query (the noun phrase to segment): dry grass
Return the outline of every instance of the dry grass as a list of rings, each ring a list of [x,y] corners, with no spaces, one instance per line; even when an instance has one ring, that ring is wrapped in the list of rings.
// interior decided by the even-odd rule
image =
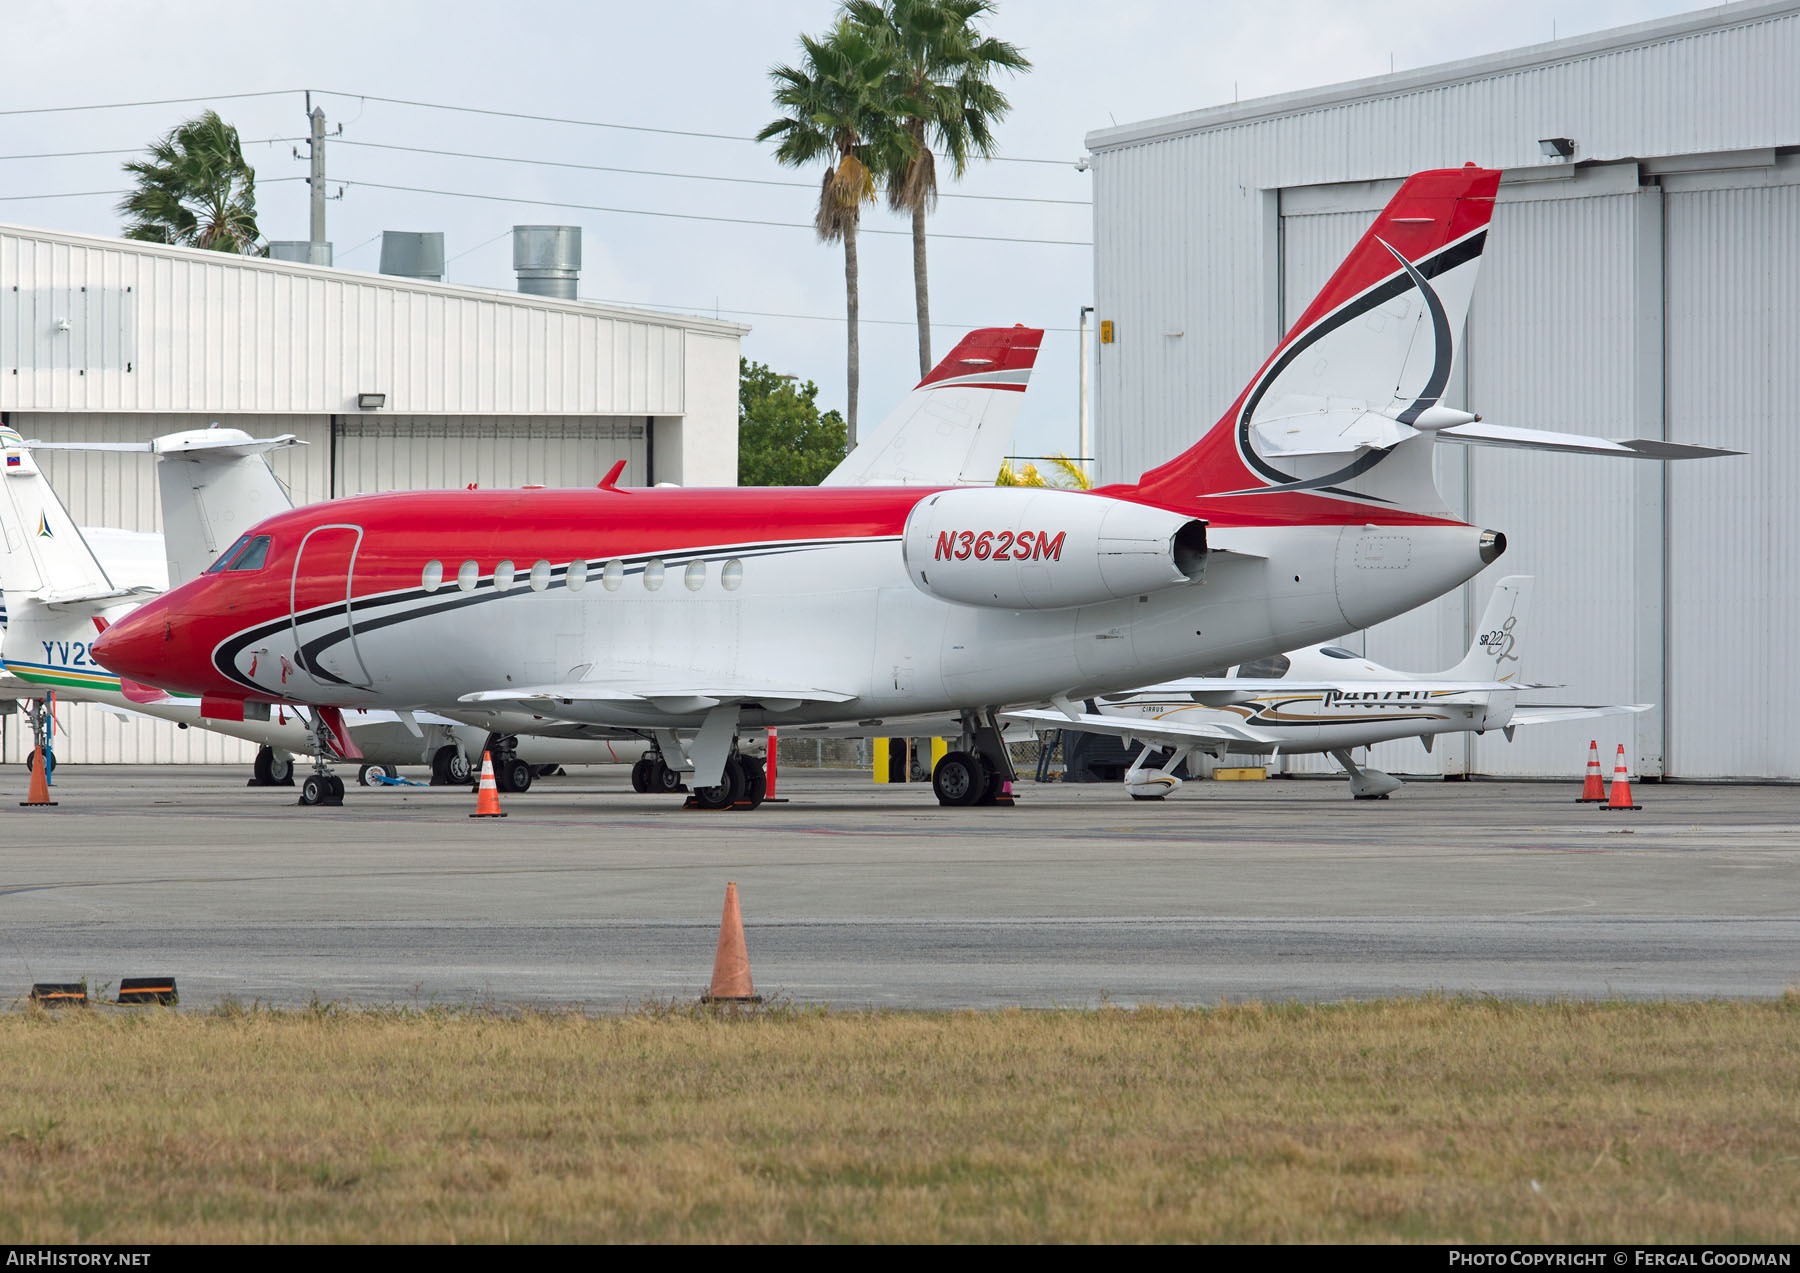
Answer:
[[[932,1015],[779,1012],[740,1020],[656,1010],[619,1018],[426,1012],[27,1012],[0,1017],[0,1242],[391,1241],[1136,1241],[1800,1241],[1800,999],[1772,1003],[1545,1005],[1433,999],[1346,1006]]]

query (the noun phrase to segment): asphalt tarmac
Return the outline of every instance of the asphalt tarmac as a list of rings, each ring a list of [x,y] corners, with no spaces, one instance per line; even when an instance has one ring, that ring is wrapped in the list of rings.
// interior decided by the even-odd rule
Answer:
[[[552,1006],[598,1011],[698,997],[709,979],[726,881],[738,883],[757,990],[796,1003],[924,1009],[1211,1003],[1248,998],[1316,1000],[1436,992],[1535,997],[1771,997],[1800,986],[1800,786],[1638,785],[1643,812],[1603,812],[1574,802],[1579,784],[1411,782],[1387,802],[1352,802],[1336,780],[1190,784],[1163,804],[1132,803],[1117,786],[1023,785],[1015,809],[940,810],[926,786],[873,786],[862,774],[785,769],[781,803],[744,813],[684,812],[673,798],[633,795],[621,768],[582,770],[504,799],[506,820],[470,820],[474,797],[462,789],[351,789],[341,809],[299,809],[294,789],[246,789],[236,769],[66,766],[57,773],[56,809],[23,809],[25,771],[0,769],[0,1001],[20,1002],[32,982],[173,974],[189,1007],[220,1002]]]

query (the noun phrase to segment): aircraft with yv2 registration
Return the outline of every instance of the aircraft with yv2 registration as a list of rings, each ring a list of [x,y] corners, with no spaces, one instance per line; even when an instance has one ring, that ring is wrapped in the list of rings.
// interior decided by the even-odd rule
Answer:
[[[885,717],[957,711],[959,746],[937,763],[932,786],[943,804],[996,803],[1014,775],[997,719],[1006,706],[1085,699],[1294,648],[1388,619],[1460,585],[1504,552],[1504,535],[1460,522],[1435,488],[1431,448],[1437,432],[1473,421],[1442,406],[1501,174],[1471,166],[1410,177],[1222,419],[1187,450],[1134,482],[1082,492],[1025,488],[854,486],[796,489],[630,489],[408,492],[343,499],[272,517],[206,573],[114,624],[95,646],[100,661],[122,674],[200,696],[218,713],[277,702],[309,705],[319,729],[343,742],[343,710],[506,706],[553,718],[650,732],[667,768],[691,775],[699,808],[755,807],[761,784],[738,745],[745,730],[847,721],[878,729]],[[1284,413],[1283,437],[1295,437],[1307,410],[1356,435],[1348,458],[1308,441],[1305,453],[1264,454],[1262,408]],[[302,793],[306,804],[329,799],[334,779],[322,760]],[[1366,440],[1357,432],[1368,415],[1387,422]]]
[[[1086,712],[1021,711],[1006,717],[1040,726],[1114,735],[1144,745],[1122,780],[1128,794],[1139,800],[1162,799],[1183,784],[1176,771],[1203,752],[1218,760],[1228,753],[1259,755],[1330,754],[1348,775],[1351,794],[1358,799],[1384,799],[1403,784],[1389,773],[1354,762],[1350,749],[1418,736],[1429,751],[1436,735],[1501,730],[1509,741],[1519,726],[1645,711],[1650,705],[1590,706],[1519,705],[1520,692],[1552,688],[1521,680],[1531,576],[1509,576],[1497,584],[1466,656],[1453,668],[1436,674],[1408,674],[1383,667],[1340,645],[1324,644],[1242,665],[1230,676],[1187,678],[1089,702]],[[1161,767],[1151,767],[1152,758],[1167,752]]]

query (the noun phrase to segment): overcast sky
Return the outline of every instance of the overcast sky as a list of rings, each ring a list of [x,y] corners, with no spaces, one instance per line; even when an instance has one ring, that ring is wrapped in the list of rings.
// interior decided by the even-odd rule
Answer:
[[[743,354],[820,384],[822,405],[842,408],[845,388],[842,251],[810,233],[820,171],[782,170],[750,137],[772,118],[768,69],[797,58],[797,35],[826,30],[837,0],[676,0],[655,4],[366,0],[236,6],[226,18],[215,4],[3,1],[9,54],[0,99],[0,222],[116,235],[115,193],[123,189],[123,153],[38,160],[17,155],[140,148],[209,104],[238,127],[257,172],[260,229],[274,240],[308,237],[306,162],[291,155],[306,126],[301,90],[313,89],[335,135],[327,148],[329,176],[347,190],[327,211],[339,266],[374,272],[382,230],[443,230],[449,283],[513,288],[509,230],[515,223],[583,226],[582,297],[717,315],[750,324]],[[1093,129],[1510,49],[1706,7],[1681,0],[1597,0],[1593,3],[1273,0],[1252,4],[1137,0],[1001,0],[988,29],[1022,47],[1035,69],[1005,84],[1014,110],[999,130],[1003,154],[1016,161],[986,164],[946,191],[1006,199],[945,199],[930,225],[941,233],[1068,241],[1039,244],[939,237],[930,243],[934,358],[970,326],[1024,323],[1050,328],[1015,443],[1018,453],[1076,452],[1076,315],[1092,291],[1090,179],[1073,167]],[[864,218],[861,425],[870,429],[918,378],[907,222],[877,208]],[[581,170],[379,148],[400,146],[628,169],[797,183],[789,187]],[[727,136],[688,137],[488,116],[372,100],[377,97]],[[192,103],[44,113],[21,110],[193,97]],[[786,223],[794,228],[596,210],[600,208]]]

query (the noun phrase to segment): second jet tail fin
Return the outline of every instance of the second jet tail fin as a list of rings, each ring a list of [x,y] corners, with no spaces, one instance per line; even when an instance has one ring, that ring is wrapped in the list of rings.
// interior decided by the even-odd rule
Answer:
[[[1044,332],[1040,329],[1017,327],[979,329],[966,335],[883,423],[862,439],[854,450],[822,481],[821,485],[990,485],[995,481],[1011,443],[1013,429]]]

